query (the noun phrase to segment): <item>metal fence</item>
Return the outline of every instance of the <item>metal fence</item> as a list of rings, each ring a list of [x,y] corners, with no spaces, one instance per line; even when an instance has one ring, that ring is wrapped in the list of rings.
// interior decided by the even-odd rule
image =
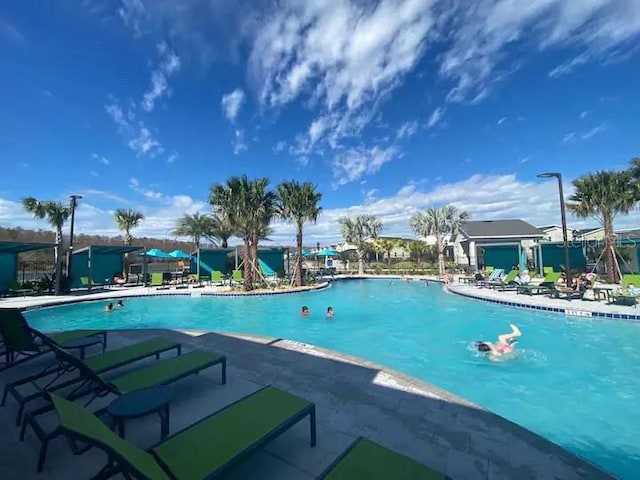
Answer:
[[[40,280],[46,275],[50,277],[52,276],[55,270],[55,263],[47,260],[23,260],[18,262],[17,281],[22,283]]]

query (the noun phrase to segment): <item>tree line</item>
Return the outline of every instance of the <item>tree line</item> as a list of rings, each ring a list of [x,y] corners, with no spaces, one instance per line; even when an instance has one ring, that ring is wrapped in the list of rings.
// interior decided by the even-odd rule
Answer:
[[[293,270],[293,283],[303,285],[302,266],[303,229],[306,223],[315,223],[323,210],[319,204],[323,196],[312,182],[284,181],[273,190],[269,188],[270,182],[267,178],[249,179],[246,175],[231,177],[224,182],[211,185],[208,200],[213,211],[206,213],[184,214],[170,233],[178,237],[190,237],[195,248],[199,248],[203,238],[223,247],[227,247],[229,238],[236,237],[242,241],[243,274],[246,287],[251,290],[261,276],[258,264],[258,244],[271,234],[273,220],[280,219],[292,223],[296,231],[296,255]],[[605,170],[587,174],[573,181],[574,193],[568,198],[567,209],[579,218],[595,218],[603,225],[605,236],[605,258],[608,280],[612,282],[619,280],[615,262],[613,222],[617,215],[630,213],[640,203],[640,158],[634,158],[629,168],[621,170]],[[450,205],[437,208],[433,207],[415,213],[409,220],[410,227],[418,237],[434,237],[440,274],[444,274],[444,253],[446,246],[446,236],[456,234],[463,223],[470,219],[470,214]],[[383,228],[382,222],[374,215],[364,214],[337,219],[341,233],[346,242],[354,245],[358,261],[358,272],[362,274],[367,253],[374,250],[388,253],[394,247],[378,238]],[[37,218],[48,221],[53,228],[55,272],[59,283],[64,245],[63,227],[71,215],[71,206],[61,202],[36,200],[33,196],[22,200],[23,207]],[[122,240],[125,245],[132,245],[133,239],[132,232],[145,218],[139,211],[119,209],[114,212],[114,219],[122,234]],[[420,241],[408,247],[418,255],[425,251]],[[171,242],[154,239],[145,239],[145,245],[152,246],[159,242]],[[23,229],[4,230],[19,236]],[[78,235],[78,245],[82,245],[84,238],[96,238]],[[112,239],[98,237],[103,244],[110,244]],[[184,244],[176,242],[177,248],[184,248]]]

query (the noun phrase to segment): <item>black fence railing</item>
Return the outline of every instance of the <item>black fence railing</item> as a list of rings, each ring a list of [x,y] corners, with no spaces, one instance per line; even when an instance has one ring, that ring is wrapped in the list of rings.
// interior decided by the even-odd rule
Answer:
[[[17,277],[16,280],[21,283],[37,281],[46,276],[51,277],[55,270],[55,266],[54,262],[43,260],[44,261],[34,260],[27,261],[18,261]]]

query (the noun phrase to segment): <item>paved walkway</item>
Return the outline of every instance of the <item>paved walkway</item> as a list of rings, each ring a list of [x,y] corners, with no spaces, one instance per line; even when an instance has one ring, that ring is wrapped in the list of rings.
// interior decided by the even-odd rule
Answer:
[[[202,417],[268,384],[273,384],[315,402],[317,406],[318,444],[314,449],[308,446],[308,422],[303,422],[249,457],[226,476],[231,479],[250,479],[305,480],[314,478],[359,435],[364,435],[446,473],[454,479],[549,479],[610,478],[605,473],[548,441],[506,420],[433,386],[373,364],[322,349],[286,340],[189,332],[136,330],[109,332],[109,344],[111,348],[159,335],[180,339],[187,350],[194,348],[210,348],[225,354],[229,359],[228,382],[225,386],[219,384],[219,366],[185,379],[173,386],[176,396],[171,405],[171,431],[175,432]],[[105,463],[105,455],[95,449],[81,456],[72,456],[66,442],[60,439],[51,443],[45,472],[39,476],[35,472],[37,444],[30,434],[23,443],[18,441],[18,430],[13,423],[17,407],[10,401],[0,412],[0,469],[2,480],[34,480],[38,479],[71,480],[88,478]],[[143,447],[159,441],[159,422],[156,416],[131,421],[127,430],[128,438]],[[0,384],[42,367],[51,357],[44,356],[0,374]],[[43,416],[45,422],[55,426],[55,414]]]

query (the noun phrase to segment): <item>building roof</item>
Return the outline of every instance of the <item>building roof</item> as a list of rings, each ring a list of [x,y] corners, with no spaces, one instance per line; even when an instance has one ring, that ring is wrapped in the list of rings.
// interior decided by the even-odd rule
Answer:
[[[90,248],[92,255],[97,255],[104,254],[102,255],[115,254],[124,254],[144,249],[140,246],[112,245],[90,245],[90,246],[75,250],[73,253],[74,255],[83,253],[88,252]]]
[[[528,223],[519,219],[511,219],[507,220],[467,221],[459,228],[463,236],[470,239],[477,238],[514,238],[521,237],[538,238],[543,236],[543,232],[539,229]]]
[[[640,240],[640,229],[633,229],[629,230],[625,230],[616,232],[615,233],[619,240],[621,239],[634,240]]]
[[[599,230],[603,230],[603,227],[590,227],[592,228],[579,229],[575,231],[579,234],[577,235],[585,235]]]
[[[15,254],[31,251],[55,247],[55,244],[43,243],[26,243],[20,242],[2,241],[0,244],[0,253]]]
[[[539,227],[538,226],[539,230],[544,231],[550,230],[556,228],[562,228],[562,226],[558,225],[550,225],[546,226]]]

